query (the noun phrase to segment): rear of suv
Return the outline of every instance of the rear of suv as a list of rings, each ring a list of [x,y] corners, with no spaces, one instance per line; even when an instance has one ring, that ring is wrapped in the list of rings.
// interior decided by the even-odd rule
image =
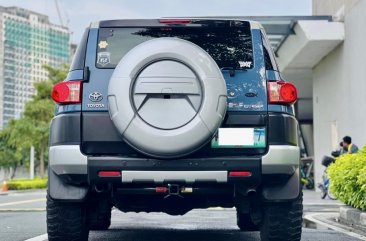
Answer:
[[[94,22],[86,30],[75,55],[66,80],[54,86],[52,97],[57,104],[56,113],[51,125],[49,160],[49,182],[47,204],[47,224],[49,240],[87,240],[89,230],[107,230],[111,222],[111,209],[115,207],[124,212],[163,212],[173,215],[182,215],[195,208],[222,207],[235,207],[237,211],[237,225],[243,231],[260,231],[262,241],[282,240],[300,241],[302,220],[302,196],[299,179],[298,123],[294,115],[293,105],[297,98],[296,87],[281,78],[271,49],[262,26],[257,22],[241,20],[192,18],[188,19],[116,20]]]

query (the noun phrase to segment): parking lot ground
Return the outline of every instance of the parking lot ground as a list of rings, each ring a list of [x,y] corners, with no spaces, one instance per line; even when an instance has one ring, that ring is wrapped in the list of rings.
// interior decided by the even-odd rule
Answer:
[[[235,209],[230,209],[213,208],[206,210],[194,210],[183,216],[172,216],[160,213],[123,213],[117,210],[113,210],[111,228],[107,231],[100,232],[92,231],[89,236],[89,240],[132,241],[132,240],[147,241],[172,241],[170,240],[183,241],[207,240],[214,241],[236,241],[240,240],[251,241],[251,240],[260,241],[259,232],[240,232],[236,225]],[[47,240],[45,214],[45,198],[46,192],[42,190],[26,192],[15,192],[0,196],[0,241],[22,241],[26,240],[39,241]],[[341,203],[333,200],[321,200],[319,194],[311,191],[304,191],[304,206],[305,214],[320,213],[325,213],[330,215],[336,213]],[[303,229],[303,241],[323,240],[342,241],[346,240],[353,241],[366,240],[361,237],[354,237],[342,232],[331,230],[327,227],[322,226],[314,227]]]

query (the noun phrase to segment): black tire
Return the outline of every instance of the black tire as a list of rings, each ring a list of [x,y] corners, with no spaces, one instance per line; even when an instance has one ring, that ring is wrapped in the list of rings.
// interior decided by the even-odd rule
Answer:
[[[321,199],[325,199],[326,195],[327,197],[327,192],[325,190],[321,190]]]
[[[254,224],[252,221],[250,214],[246,213],[241,213],[237,212],[237,224],[240,230],[243,231],[258,231],[259,229],[259,225]]]
[[[51,241],[88,241],[89,230],[86,220],[86,209],[82,203],[70,203],[58,202],[53,200],[47,195],[47,224],[48,240]]]
[[[100,197],[96,196],[97,197],[91,197],[89,202],[88,203],[88,215],[87,217],[90,231],[91,230],[106,230],[110,227],[111,223],[111,213],[112,207],[110,204],[109,199],[101,196]]]
[[[321,184],[319,184],[318,188],[319,188],[321,192],[320,191],[321,199],[325,199],[325,198],[327,195],[327,191],[326,191],[324,186]]]
[[[302,197],[302,193],[301,196],[295,201],[287,203],[269,204],[264,207],[264,216],[261,224],[260,231],[261,241],[301,241],[302,225],[302,216],[303,212]]]

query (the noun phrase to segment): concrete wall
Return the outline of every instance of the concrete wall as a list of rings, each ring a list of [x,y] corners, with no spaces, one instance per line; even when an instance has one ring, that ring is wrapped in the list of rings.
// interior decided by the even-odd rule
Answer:
[[[19,167],[18,167],[14,176],[14,178],[29,178],[29,172],[28,168],[24,167],[25,166],[21,166]],[[13,170],[6,169],[2,168],[0,168],[0,180],[1,184],[3,180],[8,180],[11,176],[13,174]]]
[[[323,155],[329,154],[336,147],[340,140],[345,135],[350,135],[356,144],[360,147],[366,144],[366,71],[366,30],[365,26],[366,22],[366,1],[358,1],[350,11],[345,16],[345,41],[329,54],[313,68],[313,87],[314,135],[315,154],[316,164],[316,182],[320,181],[322,167],[320,161]]]
[[[312,1],[313,15],[336,15],[340,10],[345,12],[343,13],[348,13],[352,8],[354,4],[355,4],[360,0],[314,0]]]
[[[281,73],[285,80],[291,82],[296,86],[298,90],[297,113],[296,112],[299,121],[310,121],[313,119],[312,92],[313,88],[312,79],[312,69],[307,69],[287,69]]]

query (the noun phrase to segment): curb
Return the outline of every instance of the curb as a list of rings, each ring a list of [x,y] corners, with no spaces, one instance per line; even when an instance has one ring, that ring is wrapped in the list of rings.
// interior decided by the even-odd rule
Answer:
[[[46,191],[46,189],[26,189],[24,190],[7,190],[9,191],[3,194],[3,195],[14,194],[21,193],[36,192],[42,191]],[[0,193],[1,196],[2,194],[3,193]]]
[[[24,241],[44,241],[48,239],[48,235],[47,234],[43,234],[26,240]]]
[[[0,208],[0,213],[5,212],[42,212],[46,211],[46,208]]]
[[[329,229],[340,232],[349,236],[353,237],[366,241],[366,237],[363,233],[356,229],[337,222],[332,221],[329,219],[323,217],[327,214],[323,213],[311,213],[313,214],[308,214],[303,217],[306,221],[313,223],[318,224]]]
[[[347,206],[342,206],[344,207],[340,207],[340,221],[345,224],[353,226],[362,230],[365,232],[366,232],[366,212],[364,212],[355,208],[354,208]]]

